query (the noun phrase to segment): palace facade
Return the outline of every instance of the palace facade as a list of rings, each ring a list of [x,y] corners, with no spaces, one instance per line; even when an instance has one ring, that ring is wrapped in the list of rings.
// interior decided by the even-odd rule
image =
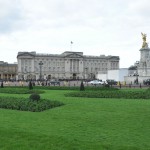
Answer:
[[[10,64],[6,62],[0,61],[0,80],[16,80],[17,70],[17,64]]]
[[[97,56],[91,56],[83,55],[83,52],[77,52],[67,51],[61,54],[42,54],[34,52],[18,52],[17,58],[18,64],[18,77],[17,75],[18,80],[24,80],[31,79],[36,80],[43,79],[47,80],[54,79],[93,79],[97,77],[98,72],[106,73],[108,69],[109,70],[115,70],[119,69],[119,56],[107,56],[103,55]]]

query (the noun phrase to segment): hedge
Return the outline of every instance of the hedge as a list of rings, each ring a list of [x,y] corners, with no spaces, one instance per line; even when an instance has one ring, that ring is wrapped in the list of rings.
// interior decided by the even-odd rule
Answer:
[[[65,96],[76,97],[81,97],[96,98],[118,98],[133,99],[150,99],[150,92],[146,91],[123,91],[120,90],[116,91],[88,91],[76,92],[66,93]]]
[[[0,88],[0,93],[4,93],[15,94],[29,94],[36,93],[41,94],[45,92],[39,89],[35,89],[29,90],[29,88],[28,87],[24,88],[26,87],[21,88],[13,87],[7,87],[3,88]]]
[[[8,109],[17,110],[24,111],[39,112],[49,109],[60,106],[65,105],[62,102],[54,101],[43,99],[39,100],[38,102],[36,101],[32,101],[29,99],[25,98],[21,98],[7,97],[0,97],[0,108]]]

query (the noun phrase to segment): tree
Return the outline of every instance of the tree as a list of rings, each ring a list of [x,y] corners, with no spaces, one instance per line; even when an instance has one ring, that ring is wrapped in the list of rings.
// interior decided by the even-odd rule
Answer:
[[[84,86],[83,81],[81,81],[80,90],[80,91],[84,91],[85,90]]]
[[[137,70],[137,66],[133,66],[133,65],[129,67],[128,70]]]
[[[31,80],[29,83],[29,90],[32,90],[33,88]]]
[[[119,85],[119,86],[121,90],[121,86],[122,86],[120,82]]]
[[[36,93],[32,93],[29,98],[32,102],[33,101],[38,102],[40,99],[40,95]]]
[[[2,81],[1,84],[1,88],[4,88],[3,83]]]

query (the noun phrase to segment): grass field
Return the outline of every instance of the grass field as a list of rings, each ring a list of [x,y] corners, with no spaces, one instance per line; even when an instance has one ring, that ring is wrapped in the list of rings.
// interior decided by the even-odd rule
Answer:
[[[117,99],[83,98],[79,98],[65,97],[64,93],[72,92],[70,91],[45,90],[46,92],[40,96],[44,98],[61,101],[66,105],[59,107],[42,112],[27,112],[21,111],[0,109],[0,150],[150,150],[150,100],[137,100]],[[13,96],[20,97],[27,97],[30,95],[21,95],[13,94]],[[0,95],[4,96],[9,94],[0,94]]]

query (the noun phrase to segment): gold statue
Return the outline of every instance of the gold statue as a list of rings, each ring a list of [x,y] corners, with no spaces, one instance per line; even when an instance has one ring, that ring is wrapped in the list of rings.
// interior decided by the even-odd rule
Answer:
[[[148,46],[148,45],[146,41],[146,37],[147,35],[141,32],[142,37],[143,41],[142,48],[147,48]]]

